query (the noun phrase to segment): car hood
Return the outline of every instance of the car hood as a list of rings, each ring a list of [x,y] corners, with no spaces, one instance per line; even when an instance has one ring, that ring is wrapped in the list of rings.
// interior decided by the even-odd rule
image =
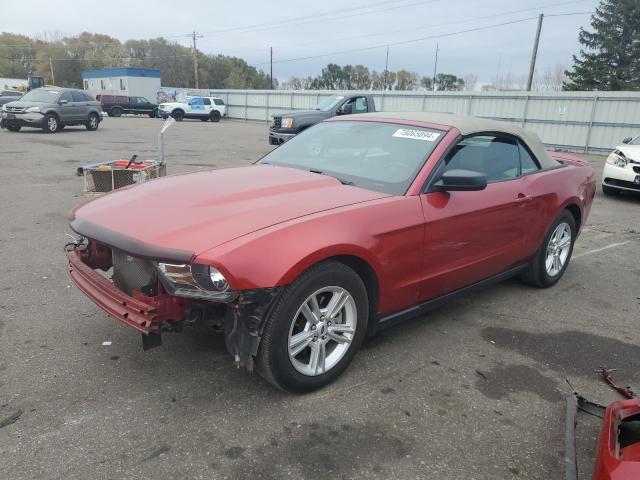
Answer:
[[[386,194],[342,184],[335,178],[302,170],[270,165],[258,165],[201,172],[162,178],[119,190],[82,205],[71,213],[71,227],[80,234],[139,256],[187,261],[195,255],[244,235],[293,219],[332,209],[390,196]]]
[[[294,124],[296,119],[300,119],[311,118],[322,120],[331,117],[331,111],[309,110],[296,110],[298,111],[293,111],[277,113],[276,116],[289,117],[294,119]]]
[[[634,145],[624,144],[616,147],[616,149],[623,153],[626,157],[636,161],[640,161],[640,145]]]
[[[35,106],[49,105],[48,103],[42,102],[36,102],[28,101],[16,100],[18,101],[14,101],[4,104],[8,107],[21,108],[27,108]]]

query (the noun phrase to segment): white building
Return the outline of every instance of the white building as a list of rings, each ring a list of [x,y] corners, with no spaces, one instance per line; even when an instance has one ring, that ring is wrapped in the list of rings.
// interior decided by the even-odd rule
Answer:
[[[156,102],[157,92],[161,85],[160,74],[160,70],[140,68],[118,68],[82,71],[84,89],[93,95],[102,94],[116,94],[131,96],[139,96],[144,97],[151,102]]]

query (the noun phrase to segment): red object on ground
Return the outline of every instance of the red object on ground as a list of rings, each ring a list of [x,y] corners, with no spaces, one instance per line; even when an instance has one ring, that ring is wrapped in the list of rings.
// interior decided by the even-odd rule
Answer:
[[[596,463],[592,480],[640,480],[640,405],[637,399],[632,399],[615,402],[607,407],[604,418],[597,451]]]
[[[121,159],[116,161],[111,164],[112,167],[121,168],[137,169],[141,169],[145,168],[149,166],[148,164],[143,162],[141,163],[133,163],[128,160]]]
[[[601,367],[596,373],[600,373],[605,382],[613,389],[615,390],[627,399],[632,399],[637,397],[629,385],[623,387],[616,384],[615,383],[611,375],[611,372],[616,370],[608,370]]]

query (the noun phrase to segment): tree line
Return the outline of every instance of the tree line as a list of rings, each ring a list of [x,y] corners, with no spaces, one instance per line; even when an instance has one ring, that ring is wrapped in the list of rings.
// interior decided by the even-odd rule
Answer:
[[[430,76],[421,76],[415,72],[402,69],[395,71],[370,71],[366,66],[349,64],[342,66],[331,63],[324,67],[318,76],[292,77],[282,84],[281,88],[300,90],[314,89],[327,90],[393,90],[404,91],[421,89],[434,90],[434,78]],[[472,75],[465,76],[469,83],[453,74],[445,73],[438,73],[435,78],[435,90],[463,90],[467,88],[474,89],[477,79]]]
[[[161,37],[147,40],[130,40],[123,42],[107,35],[85,32],[76,36],[45,36],[35,38],[9,33],[0,33],[0,77],[13,78],[25,78],[31,74],[44,77],[46,83],[66,87],[82,87],[82,71],[86,70],[119,67],[136,67],[160,69],[163,84],[175,87],[194,87],[195,80],[193,53],[191,49]],[[266,73],[251,66],[244,59],[222,55],[209,55],[198,51],[199,81],[201,88],[213,88],[265,89],[270,88],[270,78]]]

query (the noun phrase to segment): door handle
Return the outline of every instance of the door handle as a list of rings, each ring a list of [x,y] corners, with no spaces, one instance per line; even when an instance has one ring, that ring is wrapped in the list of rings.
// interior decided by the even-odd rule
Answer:
[[[516,202],[519,204],[525,204],[529,203],[532,199],[531,197],[521,193],[520,192],[517,196]]]

